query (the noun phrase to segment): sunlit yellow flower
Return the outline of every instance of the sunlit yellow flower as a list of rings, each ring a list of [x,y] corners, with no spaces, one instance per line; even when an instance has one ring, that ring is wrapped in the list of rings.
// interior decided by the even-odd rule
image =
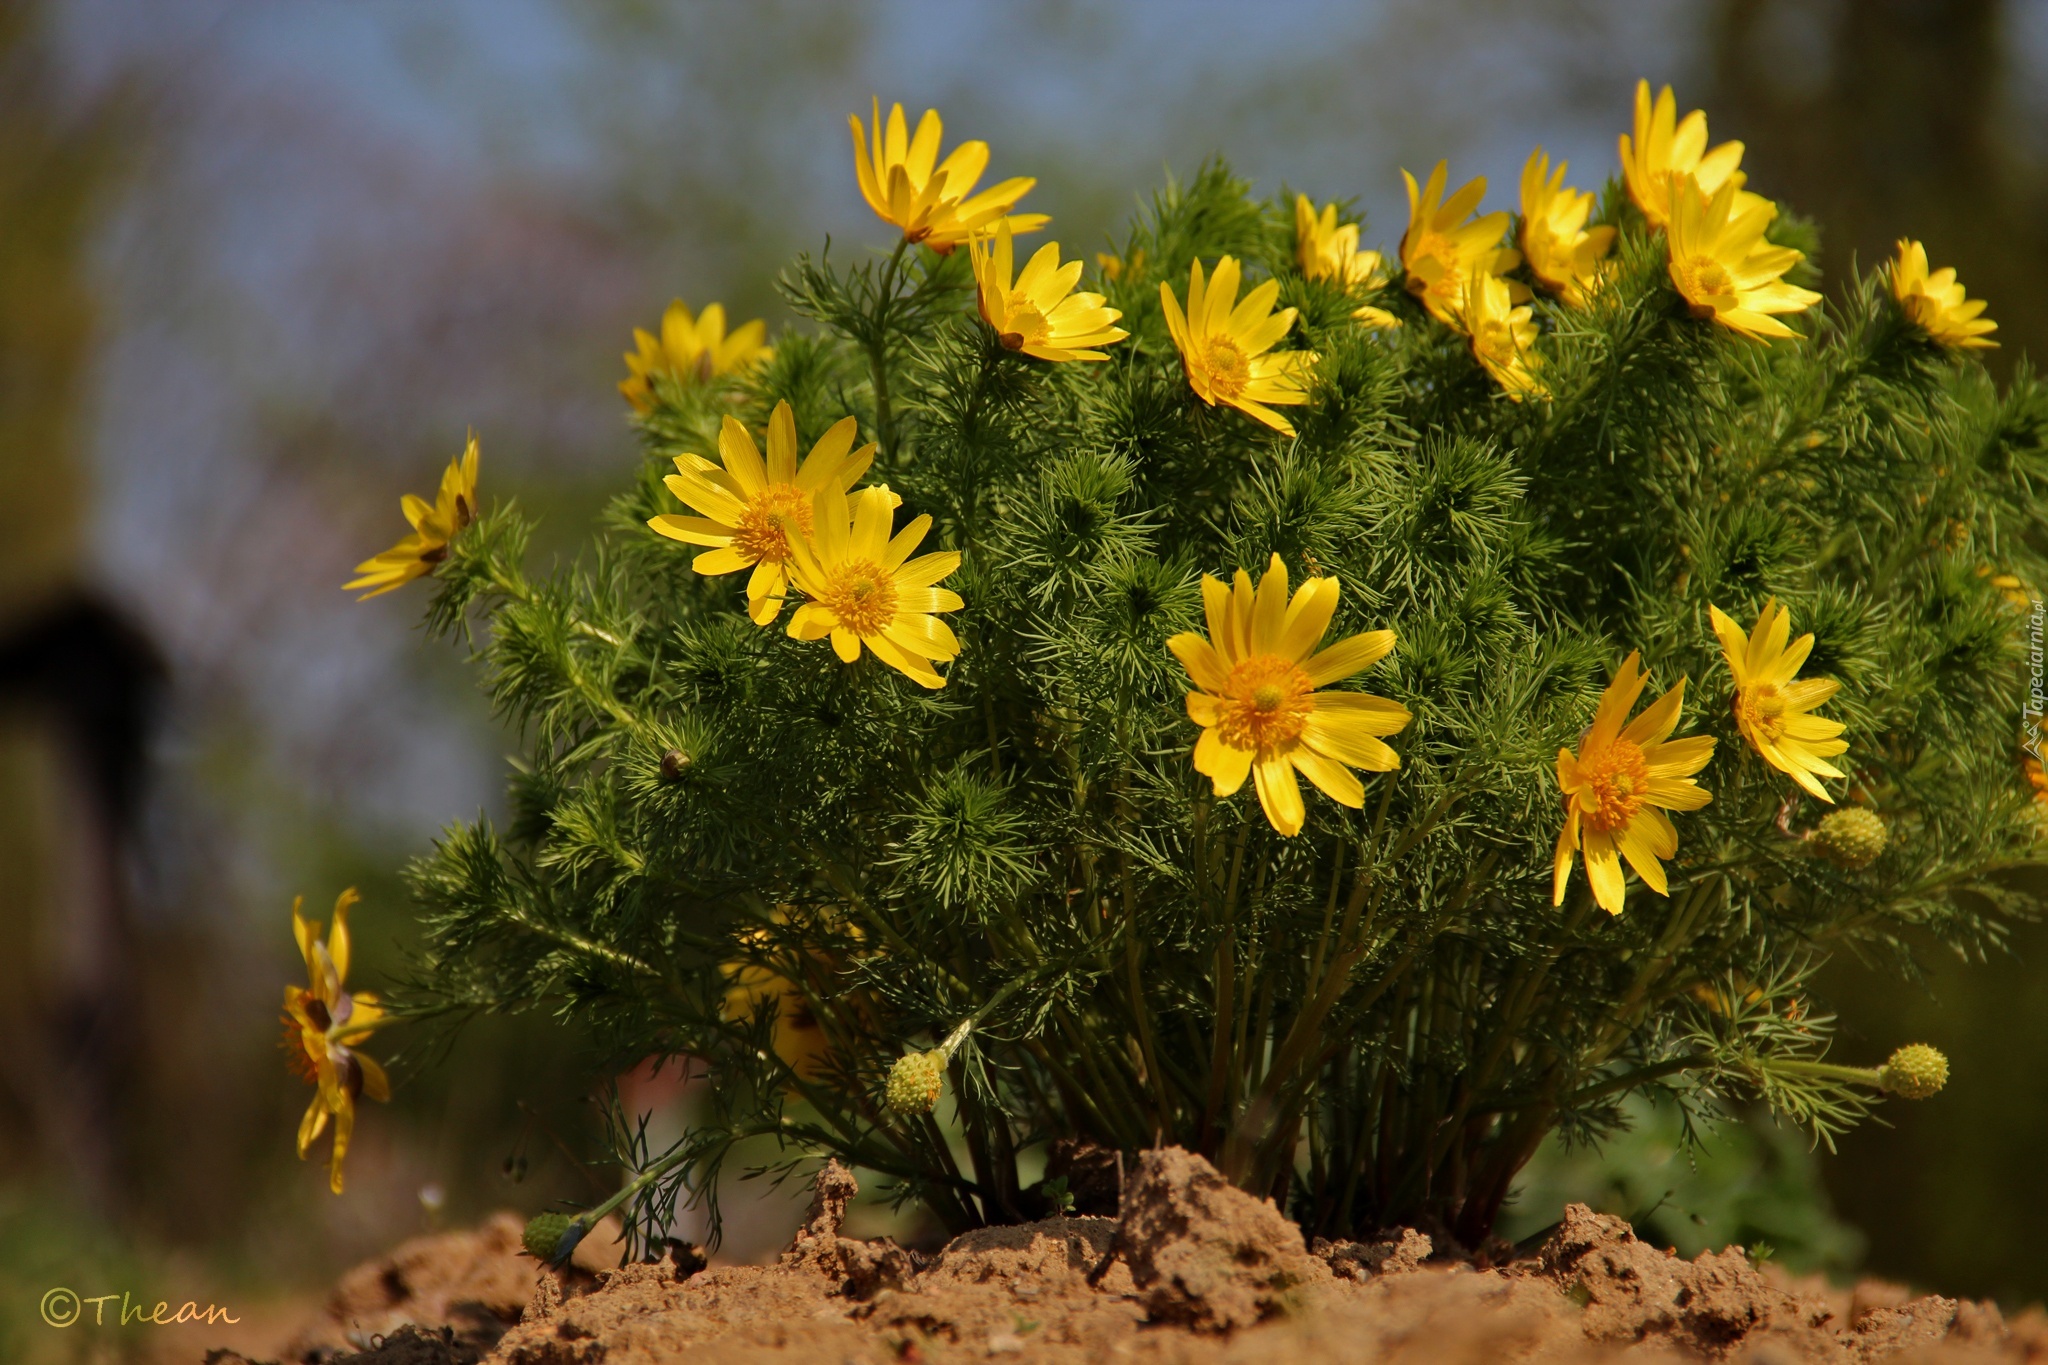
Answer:
[[[843,490],[828,486],[817,494],[812,533],[790,544],[793,582],[809,597],[793,613],[786,632],[800,641],[829,637],[840,660],[852,664],[864,647],[926,688],[942,688],[944,681],[931,664],[952,660],[961,648],[951,629],[934,614],[960,609],[962,597],[936,585],[959,567],[961,554],[950,550],[909,558],[931,528],[932,517],[922,514],[891,537],[892,514],[899,501],[886,487],[869,487],[850,498]]]
[[[1694,110],[1681,121],[1677,119],[1675,96],[1667,84],[1652,102],[1648,81],[1640,79],[1636,90],[1633,139],[1626,133],[1618,138],[1619,155],[1629,193],[1651,228],[1665,227],[1671,216],[1672,175],[1691,177],[1701,197],[1710,197],[1726,183],[1734,186],[1738,211],[1754,207],[1751,201],[1768,202],[1741,189],[1747,178],[1739,168],[1745,145],[1733,140],[1708,150],[1705,112]]]
[[[1147,261],[1145,250],[1138,248],[1127,262],[1122,256],[1112,253],[1098,252],[1096,256],[1099,271],[1103,279],[1113,282],[1129,281],[1134,284],[1141,281],[1145,273]]]
[[[1584,851],[1587,874],[1597,903],[1612,914],[1622,913],[1626,889],[1620,860],[1625,857],[1647,886],[1661,895],[1669,893],[1661,861],[1675,856],[1678,836],[1665,810],[1691,811],[1708,804],[1712,795],[1691,779],[1710,760],[1716,741],[1707,735],[1671,740],[1683,700],[1684,678],[1625,727],[1623,723],[1645,685],[1637,653],[1631,653],[1603,693],[1593,723],[1580,739],[1578,756],[1560,748],[1556,769],[1567,815],[1556,846],[1554,865],[1554,904],[1562,904],[1575,851]]]
[[[1167,323],[1193,391],[1210,405],[1227,404],[1292,437],[1293,425],[1269,406],[1307,403],[1305,382],[1318,357],[1307,351],[1271,352],[1271,348],[1288,334],[1298,313],[1294,307],[1272,312],[1279,288],[1277,280],[1265,280],[1239,300],[1240,268],[1236,258],[1223,256],[1206,282],[1199,258],[1192,263],[1186,313],[1168,283],[1161,282],[1160,292]]]
[[[758,319],[751,321],[727,334],[723,304],[711,303],[695,319],[681,299],[673,300],[664,314],[659,338],[640,328],[633,329],[638,352],[623,355],[630,376],[618,386],[621,393],[638,412],[648,412],[654,405],[653,379],[664,375],[683,382],[700,382],[742,370],[771,356],[773,348],[765,344],[765,323]]]
[[[1104,306],[1102,294],[1073,292],[1084,266],[1077,260],[1061,265],[1056,241],[1042,246],[1014,279],[1012,231],[1007,221],[999,225],[992,241],[984,236],[969,243],[970,258],[977,283],[979,312],[1007,348],[1050,362],[1107,360],[1106,353],[1091,348],[1124,340],[1129,332],[1113,326],[1122,313]]]
[[[1403,326],[1401,319],[1387,310],[1366,304],[1353,311],[1353,316],[1360,325],[1372,330],[1388,330],[1397,329]]]
[[[1930,273],[1924,245],[1915,240],[1901,238],[1891,272],[1891,289],[1909,319],[1937,343],[1952,348],[1992,348],[1998,345],[1984,335],[1997,329],[1996,322],[1980,316],[1987,306],[1985,300],[1969,300],[1952,267]]]
[[[1567,163],[1559,162],[1553,171],[1547,156],[1540,147],[1533,151],[1522,173],[1520,246],[1533,274],[1544,287],[1574,307],[1584,306],[1587,293],[1599,282],[1603,260],[1612,247],[1616,230],[1611,226],[1585,227],[1595,205],[1595,195],[1565,186]]]
[[[1667,228],[1670,276],[1695,317],[1711,320],[1753,339],[1796,335],[1773,315],[1799,312],[1820,301],[1820,294],[1783,282],[1782,273],[1804,258],[1798,250],[1770,244],[1763,234],[1776,213],[1775,205],[1752,194],[1746,207],[1732,182],[1724,182],[1710,199],[1676,191],[1673,214]]]
[[[1770,599],[1747,638],[1733,618],[1710,604],[1710,618],[1736,686],[1734,708],[1738,729],[1767,763],[1788,775],[1815,798],[1833,802],[1818,777],[1844,778],[1845,774],[1824,760],[1844,753],[1849,745],[1838,737],[1845,727],[1839,722],[1807,714],[1836,694],[1840,684],[1832,679],[1797,679],[1796,675],[1810,653],[1815,639],[1810,632],[1789,644],[1790,612]]]
[[[801,537],[811,533],[814,497],[827,488],[844,494],[868,471],[876,448],[873,442],[853,449],[858,423],[850,415],[834,425],[817,441],[799,468],[796,455],[797,440],[791,407],[785,400],[775,406],[768,425],[766,463],[745,427],[731,416],[725,416],[719,437],[722,467],[691,453],[675,457],[678,473],[663,480],[671,493],[701,516],[664,515],[651,518],[648,526],[667,538],[710,548],[692,561],[695,571],[711,577],[753,568],[747,587],[749,617],[765,626],[778,615],[787,591],[791,525]]]
[[[1378,288],[1385,281],[1385,263],[1379,251],[1358,249],[1359,224],[1338,222],[1337,204],[1331,203],[1318,212],[1307,195],[1298,195],[1296,204],[1297,260],[1304,274],[1311,279],[1329,279],[1345,288],[1367,291]]]
[[[343,585],[346,591],[365,589],[358,601],[386,593],[430,572],[447,556],[449,544],[476,518],[479,447],[475,434],[470,434],[462,457],[452,460],[443,475],[436,502],[431,505],[415,495],[405,494],[400,505],[414,532],[393,547],[356,566],[358,577]]]
[[[1382,773],[1399,767],[1399,757],[1382,739],[1406,727],[1411,714],[1397,702],[1361,693],[1317,690],[1368,668],[1396,647],[1390,629],[1358,634],[1319,649],[1340,597],[1336,577],[1310,577],[1290,599],[1287,569],[1276,553],[1255,592],[1248,573],[1238,570],[1232,588],[1210,575],[1202,580],[1209,638],[1188,631],[1166,642],[1197,687],[1186,700],[1189,717],[1203,729],[1192,756],[1196,771],[1211,778],[1215,795],[1228,798],[1252,775],[1263,810],[1275,830],[1286,837],[1298,834],[1306,817],[1297,770],[1333,800],[1357,809],[1365,791],[1353,768]]]
[[[1502,274],[1519,264],[1519,253],[1500,244],[1511,220],[1505,210],[1473,217],[1487,189],[1485,177],[1476,177],[1444,199],[1447,163],[1440,160],[1421,189],[1410,172],[1402,171],[1410,207],[1410,221],[1399,248],[1408,288],[1440,322],[1454,323],[1463,303],[1463,294],[1476,265],[1492,274]]]
[[[332,1118],[335,1125],[330,1164],[330,1187],[337,1196],[343,1192],[343,1163],[352,1133],[356,1101],[361,1094],[382,1102],[390,1099],[389,1080],[379,1064],[357,1049],[360,1042],[388,1020],[371,993],[344,989],[351,955],[346,913],[360,898],[352,887],[337,897],[331,930],[323,943],[320,923],[301,916],[302,897],[294,898],[293,929],[308,972],[309,987],[286,986],[284,997],[287,1043],[294,1071],[316,1086],[316,1093],[303,1118],[296,1139],[301,1160]]]
[[[858,114],[849,116],[859,188],[871,209],[886,222],[900,228],[909,242],[922,242],[943,254],[979,233],[989,232],[1005,216],[1015,232],[1030,232],[1050,221],[1044,214],[1009,214],[1018,200],[1036,184],[1034,178],[1012,177],[978,194],[970,194],[990,159],[987,143],[978,140],[962,143],[941,163],[937,158],[943,126],[936,110],[926,110],[913,136],[908,136],[901,104],[892,105],[885,124],[877,99],[874,103],[872,143]]]
[[[1502,387],[1509,398],[1520,402],[1526,395],[1544,396],[1546,391],[1537,373],[1541,362],[1535,346],[1539,330],[1529,305],[1514,306],[1507,281],[1479,267],[1474,268],[1465,295],[1459,326],[1468,334],[1474,356]]]

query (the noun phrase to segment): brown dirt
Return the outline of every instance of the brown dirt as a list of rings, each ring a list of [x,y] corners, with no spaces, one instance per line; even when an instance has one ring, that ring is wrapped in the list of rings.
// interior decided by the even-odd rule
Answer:
[[[2048,1317],[2033,1309],[2007,1325],[1994,1306],[1923,1296],[1874,1280],[1845,1291],[1754,1267],[1739,1247],[1686,1260],[1638,1241],[1626,1224],[1574,1204],[1537,1257],[1493,1268],[1436,1254],[1428,1236],[1401,1228],[1376,1241],[1304,1244],[1300,1231],[1273,1206],[1232,1188],[1201,1158],[1172,1148],[1145,1154],[1124,1185],[1121,1218],[1077,1216],[967,1233],[932,1258],[839,1232],[855,1180],[835,1162],[819,1174],[807,1221],[777,1266],[704,1268],[690,1251],[610,1271],[540,1271],[516,1252],[518,1222],[503,1214],[477,1233],[418,1240],[344,1278],[321,1325],[300,1335],[285,1361],[385,1365],[658,1365],[778,1362],[1127,1361],[1210,1363],[1361,1361],[1426,1365],[1707,1360],[1763,1365],[1974,1365],[2048,1361]],[[368,1352],[335,1355],[342,1338]],[[400,1334],[401,1320],[427,1330]]]

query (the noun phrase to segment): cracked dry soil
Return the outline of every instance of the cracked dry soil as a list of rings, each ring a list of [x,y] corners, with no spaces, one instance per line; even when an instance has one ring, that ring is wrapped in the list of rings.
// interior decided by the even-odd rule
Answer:
[[[1124,1191],[1120,1218],[1073,1217],[973,1231],[926,1258],[888,1242],[847,1239],[839,1231],[855,1180],[835,1162],[818,1175],[808,1219],[777,1265],[708,1268],[690,1248],[613,1271],[541,1270],[518,1252],[519,1220],[502,1214],[477,1231],[417,1239],[343,1277],[324,1315],[288,1345],[280,1362],[304,1365],[713,1365],[729,1362],[943,1362],[998,1359],[1058,1362],[1428,1362],[1741,1361],[1761,1365],[2048,1361],[2048,1316],[2033,1308],[2008,1323],[1994,1305],[1923,1296],[1870,1280],[1849,1291],[1755,1267],[1739,1247],[1686,1260],[1638,1241],[1626,1223],[1574,1204],[1536,1256],[1490,1267],[1438,1255],[1427,1235],[1403,1228],[1374,1243],[1305,1243],[1300,1230],[1271,1204],[1232,1188],[1200,1157],[1172,1148],[1145,1153]],[[229,1352],[212,1352],[208,1365],[257,1365]]]

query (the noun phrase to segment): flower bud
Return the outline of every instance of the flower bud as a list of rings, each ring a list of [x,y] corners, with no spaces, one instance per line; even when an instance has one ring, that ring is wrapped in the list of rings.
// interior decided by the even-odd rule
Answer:
[[[1814,851],[1837,867],[1852,871],[1867,867],[1881,855],[1888,841],[1888,833],[1884,820],[1865,807],[1849,806],[1831,813],[1821,820],[1809,838]]]
[[[664,780],[672,782],[679,780],[691,766],[693,761],[689,754],[679,749],[671,749],[665,750],[660,761],[660,771]]]
[[[1941,1052],[1927,1044],[1912,1044],[1897,1049],[1881,1069],[1879,1081],[1882,1088],[1903,1098],[1917,1100],[1931,1097],[1943,1088],[1948,1077],[1948,1061]]]
[[[526,1252],[546,1264],[560,1264],[568,1259],[586,1231],[582,1225],[564,1214],[551,1212],[537,1215],[528,1221],[522,1235],[522,1245]]]
[[[901,1115],[912,1116],[929,1113],[936,1104],[942,1092],[947,1059],[941,1049],[925,1052],[910,1052],[899,1058],[892,1067],[886,1086],[886,1103],[891,1110]]]

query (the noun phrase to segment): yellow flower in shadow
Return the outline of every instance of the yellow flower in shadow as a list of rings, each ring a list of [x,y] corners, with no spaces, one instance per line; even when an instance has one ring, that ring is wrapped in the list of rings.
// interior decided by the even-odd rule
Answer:
[[[1522,222],[1519,237],[1522,253],[1535,277],[1546,289],[1574,307],[1583,307],[1588,293],[1599,283],[1605,259],[1617,234],[1612,226],[1585,227],[1595,205],[1595,195],[1570,188],[1564,182],[1568,164],[1560,161],[1553,171],[1546,153],[1538,147],[1526,162],[1520,186]]]
[[[926,110],[913,136],[908,134],[901,103],[893,105],[885,121],[874,100],[872,141],[858,115],[849,116],[859,188],[868,205],[883,220],[901,229],[906,239],[945,254],[977,234],[992,231],[997,220],[1006,220],[1015,232],[1031,232],[1050,221],[1043,214],[1010,214],[1010,210],[1035,184],[1035,179],[1019,177],[1006,180],[978,194],[971,194],[990,160],[988,144],[979,140],[962,143],[941,162],[937,160],[943,125],[936,110]]]
[[[1710,620],[1737,688],[1733,707],[1739,731],[1768,764],[1789,776],[1812,796],[1833,803],[1819,777],[1844,778],[1843,772],[1826,761],[1847,751],[1843,723],[1808,714],[1836,694],[1840,684],[1832,679],[1797,679],[1797,673],[1811,652],[1815,637],[1809,633],[1789,643],[1790,612],[1770,599],[1747,637],[1734,619],[1710,604]]]
[[[1890,274],[1891,290],[1909,319],[1936,343],[1955,349],[1995,348],[1998,344],[1985,338],[1998,324],[1981,316],[1987,306],[1984,300],[1971,300],[1950,266],[1930,273],[1924,245],[1915,240],[1901,238]]]
[[[1368,292],[1386,283],[1386,263],[1378,250],[1359,250],[1359,223],[1339,223],[1336,203],[1330,203],[1318,212],[1307,195],[1296,197],[1297,261],[1306,278],[1328,279],[1349,290]]]
[[[1469,338],[1474,357],[1501,386],[1510,399],[1519,402],[1526,396],[1546,397],[1546,390],[1537,373],[1541,360],[1534,347],[1539,332],[1529,305],[1514,306],[1508,281],[1475,266],[1465,296],[1459,323]]]
[[[662,515],[649,519],[649,527],[666,538],[709,548],[691,564],[700,575],[715,576],[752,568],[747,587],[749,617],[760,625],[770,624],[781,610],[787,591],[792,527],[799,538],[810,533],[815,495],[829,488],[844,494],[869,470],[876,448],[873,442],[853,449],[858,423],[849,415],[826,431],[799,467],[793,413],[787,401],[780,401],[770,415],[765,463],[748,430],[732,416],[724,417],[720,435],[721,466],[692,453],[675,457],[677,472],[663,481],[670,492],[700,516]]]
[[[343,1163],[353,1130],[356,1100],[363,1094],[381,1102],[390,1100],[389,1080],[379,1064],[358,1049],[358,1044],[388,1020],[370,992],[350,992],[344,987],[351,957],[346,913],[360,898],[352,887],[337,897],[331,930],[322,942],[322,923],[305,919],[300,912],[304,897],[295,898],[292,911],[294,932],[308,972],[308,987],[286,986],[284,1000],[287,1040],[294,1071],[313,1083],[317,1091],[303,1118],[296,1139],[301,1160],[332,1119],[334,1128],[330,1165],[330,1188],[337,1196],[343,1192]]]
[[[1190,719],[1203,728],[1192,759],[1219,798],[1231,796],[1252,775],[1263,811],[1281,836],[1299,834],[1306,816],[1297,771],[1338,803],[1357,809],[1363,804],[1364,787],[1352,768],[1381,773],[1398,768],[1400,758],[1382,739],[1406,727],[1411,714],[1398,702],[1362,693],[1319,690],[1369,667],[1395,649],[1395,633],[1385,629],[1351,636],[1325,647],[1321,644],[1339,601],[1340,582],[1335,577],[1311,577],[1290,599],[1287,568],[1276,553],[1255,591],[1248,573],[1238,569],[1231,587],[1209,574],[1202,579],[1209,637],[1188,631],[1166,642],[1197,687],[1185,697]]]
[[[737,373],[772,356],[773,348],[765,344],[765,323],[757,318],[727,333],[723,304],[713,302],[694,318],[681,299],[672,301],[662,319],[659,337],[639,328],[633,329],[637,352],[623,355],[630,376],[619,384],[619,391],[638,412],[649,412],[655,404],[654,380],[663,375],[681,382],[703,383],[715,377]]]
[[[1661,860],[1676,856],[1677,834],[1665,810],[1696,811],[1710,802],[1712,796],[1692,779],[1711,759],[1716,741],[1708,735],[1671,739],[1683,700],[1684,678],[1631,722],[1626,717],[1647,683],[1639,668],[1639,654],[1632,651],[1603,693],[1593,723],[1581,738],[1577,755],[1560,748],[1556,771],[1567,815],[1554,856],[1554,904],[1562,904],[1575,852],[1584,852],[1587,874],[1596,902],[1612,914],[1622,914],[1625,898],[1624,857],[1648,887],[1663,896],[1669,892]]]
[[[1006,221],[998,226],[993,238],[979,238],[970,243],[970,258],[976,280],[979,312],[1007,348],[1050,362],[1107,360],[1106,353],[1091,348],[1122,341],[1129,333],[1113,325],[1123,314],[1106,306],[1102,294],[1073,291],[1084,267],[1078,259],[1061,265],[1056,241],[1042,246],[1013,280],[1013,230]]]
[[[1168,283],[1161,282],[1160,293],[1169,331],[1181,356],[1191,388],[1205,403],[1230,405],[1288,436],[1296,434],[1291,423],[1268,405],[1301,405],[1309,400],[1305,381],[1318,359],[1311,351],[1271,351],[1288,333],[1297,317],[1297,309],[1272,310],[1280,289],[1276,280],[1265,280],[1239,300],[1240,268],[1236,258],[1224,256],[1206,281],[1199,259],[1192,263],[1186,313]]]
[[[414,532],[387,550],[355,566],[358,577],[342,586],[345,591],[365,589],[358,601],[388,592],[429,573],[447,556],[449,544],[475,519],[479,455],[478,439],[471,433],[462,456],[451,461],[443,476],[435,504],[411,494],[403,495],[400,507]]]

